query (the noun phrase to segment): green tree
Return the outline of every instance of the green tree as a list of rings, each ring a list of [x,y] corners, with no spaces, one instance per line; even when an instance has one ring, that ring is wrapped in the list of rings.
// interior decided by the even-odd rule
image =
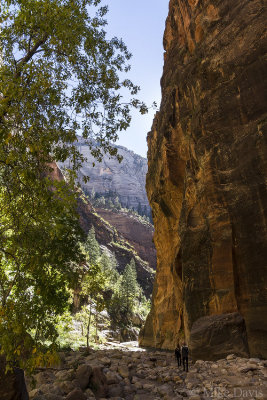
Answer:
[[[89,264],[90,265],[95,265],[98,263],[101,253],[99,244],[95,236],[95,230],[93,225],[92,228],[89,230],[87,238],[85,243],[84,246]]]
[[[40,357],[47,343],[51,343],[50,350],[54,347],[57,335],[55,327],[56,317],[66,309],[71,287],[75,280],[75,264],[79,264],[83,257],[79,248],[79,240],[82,240],[82,234],[75,214],[74,203],[70,203],[70,199],[73,195],[64,182],[53,182],[53,191],[48,184],[49,180],[40,179],[39,186],[35,181],[34,189],[39,188],[41,195],[35,191],[31,191],[32,185],[27,180],[17,179],[17,187],[12,186],[14,182],[8,176],[0,175],[1,187],[0,191],[1,217],[0,274],[0,335],[1,351],[5,353],[7,360],[23,367],[31,367],[43,361],[48,361],[51,351],[47,351],[47,356]],[[28,188],[24,187],[25,181],[29,183]],[[14,192],[12,197],[9,190]]]
[[[121,298],[127,314],[130,314],[133,310],[134,305],[134,301],[138,295],[139,293],[139,286],[137,282],[137,279],[136,268],[134,260],[132,259],[129,264],[127,264],[125,268],[122,276],[121,285]]]
[[[107,7],[93,8],[99,5],[100,0],[1,0],[0,29],[1,62],[0,67],[0,237],[0,326],[1,350],[12,362],[23,365],[40,362],[39,352],[47,342],[55,343],[54,317],[65,308],[73,272],[73,265],[80,262],[82,257],[78,244],[82,234],[79,228],[76,212],[76,196],[74,188],[76,172],[84,159],[75,145],[77,131],[85,138],[93,155],[100,160],[105,152],[120,158],[111,143],[117,139],[117,132],[129,127],[131,107],[139,108],[142,114],[147,108],[134,97],[139,88],[127,79],[120,79],[119,72],[127,72],[130,55],[124,43],[118,38],[107,39],[104,29]],[[71,159],[68,181],[68,185],[57,177],[51,163]],[[119,93],[124,88],[129,90],[130,98],[125,101]]]
[[[106,286],[106,277],[103,272],[100,264],[90,264],[82,282],[82,293],[88,297],[88,304],[83,307],[83,311],[87,313],[87,326],[86,331],[87,347],[89,347],[90,331],[92,316],[92,308],[94,305],[96,313],[95,318],[96,332],[95,336],[97,339],[98,319],[98,313],[104,309],[105,305],[105,300],[103,294],[104,290]]]
[[[121,205],[119,199],[119,198],[117,195],[114,200],[114,205],[116,210],[120,210],[121,209]]]
[[[113,253],[110,254],[106,252],[108,251],[103,251],[101,256],[100,263],[103,272],[106,278],[108,285],[107,289],[112,289],[113,291],[115,284],[119,278],[119,274],[117,270],[117,261]]]
[[[106,203],[106,201],[104,197],[102,196],[98,198],[97,197],[94,203],[96,207],[104,208]]]

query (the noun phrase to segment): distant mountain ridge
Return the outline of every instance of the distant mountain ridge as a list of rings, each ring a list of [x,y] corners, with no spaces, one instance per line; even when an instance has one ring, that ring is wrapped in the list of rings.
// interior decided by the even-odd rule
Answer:
[[[89,194],[93,192],[104,195],[110,191],[117,193],[120,202],[124,207],[137,209],[138,208],[149,208],[149,204],[146,193],[145,184],[147,169],[147,159],[122,146],[114,146],[118,149],[118,153],[124,158],[120,164],[116,158],[111,158],[108,154],[104,155],[102,162],[96,162],[95,158],[91,155],[90,150],[84,139],[79,136],[76,145],[80,151],[87,159],[79,172],[79,180],[85,193]],[[61,167],[69,167],[69,159],[65,162],[58,165]],[[89,182],[85,183],[81,180],[85,175],[90,177]]]

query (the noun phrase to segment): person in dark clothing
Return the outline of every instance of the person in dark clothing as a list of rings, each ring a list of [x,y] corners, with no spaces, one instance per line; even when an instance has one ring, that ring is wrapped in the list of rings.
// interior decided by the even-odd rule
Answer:
[[[181,366],[181,352],[179,344],[178,344],[175,350],[175,356],[177,360],[178,364],[178,367]]]
[[[189,351],[188,346],[184,343],[182,347],[182,354],[183,366],[183,370],[187,372],[188,372],[188,357]]]

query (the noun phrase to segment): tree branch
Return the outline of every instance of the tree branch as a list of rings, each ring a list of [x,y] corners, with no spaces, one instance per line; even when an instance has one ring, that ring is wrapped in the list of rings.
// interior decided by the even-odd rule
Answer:
[[[30,61],[34,55],[38,52],[40,52],[39,47],[43,45],[46,41],[48,38],[48,34],[45,34],[43,38],[36,42],[36,44],[30,49],[29,50],[25,56],[21,59],[20,60],[17,65],[17,71],[15,74],[15,78],[19,78],[21,74],[22,67]]]

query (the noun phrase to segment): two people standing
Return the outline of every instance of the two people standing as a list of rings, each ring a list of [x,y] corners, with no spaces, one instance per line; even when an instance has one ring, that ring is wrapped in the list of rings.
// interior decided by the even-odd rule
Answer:
[[[188,347],[185,342],[180,349],[180,345],[178,344],[175,350],[175,356],[177,360],[178,364],[178,367],[181,366],[181,361],[183,361],[183,370],[187,372],[188,372],[188,357],[189,351]]]

